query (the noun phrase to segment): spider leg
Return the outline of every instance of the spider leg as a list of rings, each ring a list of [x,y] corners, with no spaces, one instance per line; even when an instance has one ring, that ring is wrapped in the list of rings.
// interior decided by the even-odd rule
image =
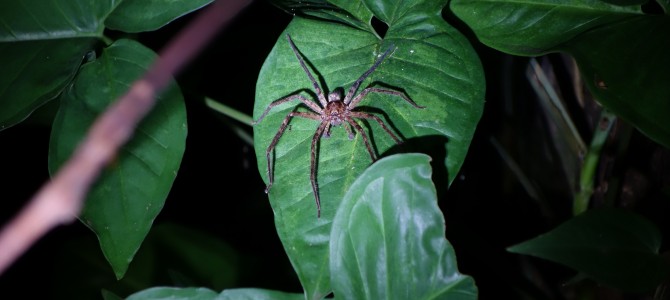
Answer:
[[[291,38],[288,34],[286,36],[290,46],[299,61],[300,65],[307,75],[312,83],[315,91],[318,97],[318,99],[322,106],[325,107],[327,103],[325,96],[321,88],[307,67],[302,57]]]
[[[397,144],[401,144],[402,142],[386,125],[380,118],[374,115],[362,112],[356,111],[354,112],[350,112],[350,116],[353,117],[365,119],[370,119],[374,120],[392,137]]]
[[[348,123],[361,133],[364,143],[371,158],[373,162],[376,161],[376,157],[369,142],[368,137],[364,130],[363,129],[356,121],[349,117],[346,118],[346,119]]]
[[[353,140],[355,136],[354,133],[351,128],[350,124],[346,123],[344,123],[343,126],[348,134],[349,139],[352,140]]]
[[[317,113],[322,114],[322,109],[317,104],[307,99],[303,96],[299,94],[294,94],[296,95],[291,95],[281,99],[274,101],[269,105],[258,119],[252,122],[252,125],[255,125],[261,122],[265,116],[269,113],[271,109],[277,106],[290,101],[296,100],[300,100],[303,104],[307,105],[310,109]]]
[[[274,180],[274,176],[270,156],[276,145],[286,129],[292,117],[300,117],[315,120],[321,121],[320,116],[313,113],[307,112],[291,112],[286,116],[281,125],[277,133],[272,140],[266,151],[267,168],[268,184],[265,189],[265,193],[268,193],[272,185]]]
[[[327,138],[329,138],[331,133],[331,128],[333,127],[329,126],[328,125],[327,129],[324,130],[322,134],[322,137]]]
[[[316,149],[317,143],[323,133],[330,130],[330,122],[322,122],[317,129],[312,139],[311,148],[310,174],[310,178],[315,199],[317,208],[317,218],[320,218],[320,214],[321,210],[320,200],[316,178]]]
[[[358,104],[367,94],[372,92],[391,95],[397,96],[401,98],[415,107],[421,109],[425,108],[424,106],[420,106],[413,101],[403,93],[399,91],[377,88],[373,87],[369,87],[365,89],[357,96],[351,102],[349,106],[349,110],[355,108]]]
[[[380,58],[376,60],[372,67],[369,69],[355,81],[355,83],[351,86],[344,99],[344,103],[348,105],[352,100],[352,98],[362,83],[370,74],[376,70],[376,69],[387,56],[395,49],[395,45],[392,44],[382,55]]]

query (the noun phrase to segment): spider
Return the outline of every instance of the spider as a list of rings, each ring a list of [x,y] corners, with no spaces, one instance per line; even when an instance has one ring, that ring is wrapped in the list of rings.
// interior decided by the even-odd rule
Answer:
[[[299,117],[314,120],[320,122],[311,142],[310,180],[315,198],[317,209],[317,218],[320,218],[321,207],[316,178],[316,146],[321,136],[329,137],[332,126],[344,125],[350,139],[354,139],[354,131],[360,132],[367,150],[372,160],[375,162],[376,158],[367,136],[363,129],[353,118],[373,120],[379,124],[384,131],[388,133],[397,144],[403,143],[387,126],[379,117],[368,113],[354,110],[361,100],[369,93],[376,93],[387,94],[400,97],[413,106],[421,109],[426,108],[417,104],[400,91],[371,87],[364,88],[357,96],[356,92],[361,84],[370,74],[374,72],[386,57],[396,48],[392,44],[375,62],[372,67],[359,77],[350,88],[345,97],[342,98],[342,88],[338,88],[328,94],[326,99],[323,91],[307,67],[290,36],[286,35],[289,44],[304,71],[311,82],[318,99],[319,105],[315,101],[311,101],[299,94],[293,94],[278,100],[273,101],[253,124],[259,124],[272,108],[284,103],[295,100],[299,100],[313,112],[301,112],[293,111],[285,117],[278,131],[272,140],[266,151],[268,183],[265,192],[269,192],[274,180],[272,165],[270,158],[272,152],[293,117]]]

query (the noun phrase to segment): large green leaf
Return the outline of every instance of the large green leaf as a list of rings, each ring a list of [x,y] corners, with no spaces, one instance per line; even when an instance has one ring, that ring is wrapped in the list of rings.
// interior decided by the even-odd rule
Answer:
[[[670,148],[670,119],[667,115],[670,111],[670,77],[670,44],[667,39],[670,35],[670,16],[642,16],[588,31],[570,43],[568,50],[576,59],[586,84],[601,104],[635,126],[642,132],[657,142]]]
[[[219,299],[219,295],[215,292],[209,289],[203,288],[185,288],[163,287],[155,287],[135,293],[126,298],[126,300],[210,300]]]
[[[15,1],[0,1],[0,65],[2,69],[0,75],[0,130],[7,128],[23,120],[35,109],[58,95],[73,77],[85,54],[102,35],[103,28],[102,23],[106,15],[115,5],[115,0],[85,1],[61,0],[19,0]]]
[[[96,43],[102,40],[105,25],[115,29],[130,32],[144,31],[156,29],[183,15],[206,5],[212,0],[180,1],[156,0],[151,1],[141,0],[98,0],[94,1],[80,0],[14,0],[0,2],[0,65],[2,69],[0,75],[0,131],[24,120],[32,111],[60,94],[73,78],[84,58],[85,54],[93,49]]]
[[[80,217],[82,221],[98,235],[103,252],[119,278],[123,276],[132,258],[149,230],[154,219],[161,209],[175,177],[184,151],[186,134],[186,115],[182,95],[173,83],[159,98],[157,106],[137,129],[134,138],[122,148],[117,158],[103,173],[90,192]],[[113,101],[125,92],[131,84],[145,72],[156,57],[152,51],[138,43],[130,40],[120,40],[104,50],[97,60],[83,66],[73,85],[67,89],[61,98],[61,106],[53,125],[49,155],[49,167],[52,174],[69,157],[96,117]]]
[[[667,41],[670,34],[670,15],[644,15],[640,6],[621,6],[600,1],[588,0],[557,1],[553,0],[500,1],[482,0],[453,0],[450,6],[454,13],[471,27],[481,42],[498,50],[517,55],[536,55],[561,51],[575,56],[585,82],[600,103],[633,125],[654,140],[670,148],[670,119],[666,116],[670,109],[670,85],[665,84],[670,80],[670,58],[667,54],[670,50],[670,45]]]
[[[600,26],[610,24],[633,17],[638,17],[641,13],[639,6],[620,6],[596,0],[570,0],[566,1],[546,0],[529,0],[521,1],[499,0],[451,0],[450,5],[451,10],[473,30],[481,42],[498,50],[517,55],[539,55],[554,51],[584,32]]]
[[[204,288],[184,288],[162,287],[157,287],[138,292],[128,297],[127,300],[158,300],[162,299],[169,300],[219,300],[295,300],[304,299],[303,294],[292,294],[278,291],[250,288],[246,288],[225,290],[217,295],[214,291]]]
[[[294,294],[277,291],[260,289],[250,288],[242,288],[240,289],[236,289],[224,290],[219,296],[216,300],[300,300],[304,299],[304,294]]]
[[[413,7],[398,6],[394,1],[378,1],[387,5],[376,8],[390,27],[382,40],[377,33],[332,22],[295,18],[286,30],[327,92],[343,86],[346,91],[375,61],[392,43],[397,48],[361,86],[361,90],[372,83],[403,91],[417,103],[427,109],[417,109],[397,96],[370,94],[359,105],[360,109],[380,116],[394,131],[410,145],[423,142],[422,138],[441,136],[447,147],[446,164],[449,181],[453,180],[463,162],[483,107],[484,79],[480,62],[467,40],[440,17],[440,6],[431,1],[419,2]],[[350,141],[344,129],[335,127],[330,138],[321,139],[318,151],[317,178],[322,207],[322,216],[318,220],[310,180],[310,146],[318,124],[312,120],[295,118],[279,141],[273,154],[275,182],[269,194],[278,233],[309,299],[321,298],[330,292],[328,248],[331,221],[342,198],[354,180],[371,162],[360,133]],[[254,114],[256,120],[271,102],[299,92],[309,98],[313,98],[312,85],[299,64],[287,41],[286,35],[282,35],[262,67],[257,84]],[[267,179],[266,150],[285,117],[298,103],[277,106],[253,129],[259,172]],[[384,155],[395,143],[374,120],[362,123],[377,153]],[[371,20],[361,20],[369,25]]]
[[[445,222],[437,203],[436,191],[431,178],[430,158],[422,154],[404,154],[387,157],[375,163],[356,179],[344,198],[333,222],[330,247],[330,259],[331,281],[335,295],[347,299],[477,299],[477,290],[472,278],[458,273],[454,250],[445,238]]]
[[[654,288],[665,279],[667,279],[670,270],[668,265],[658,253],[661,245],[661,234],[655,226],[645,219],[628,211],[609,209],[600,209],[588,211],[568,221],[551,231],[526,242],[510,247],[507,251],[535,256],[563,264],[581,272],[602,283],[622,289],[636,291],[647,291]]]
[[[362,1],[338,0],[283,0],[271,0],[273,3],[291,14],[305,16],[338,22],[357,28],[364,30],[373,30],[369,21],[373,15],[369,9],[364,5]]]
[[[155,30],[184,15],[201,8],[214,0],[183,0],[179,1],[171,0],[123,0],[105,21],[105,25],[110,28],[127,32],[133,32],[150,31]]]

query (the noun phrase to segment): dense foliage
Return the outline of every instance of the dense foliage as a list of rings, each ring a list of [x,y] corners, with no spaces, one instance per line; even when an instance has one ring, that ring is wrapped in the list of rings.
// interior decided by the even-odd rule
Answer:
[[[277,0],[273,4],[289,13],[256,2],[160,96],[158,107],[140,124],[134,137],[96,183],[79,218],[98,237],[99,249],[92,247],[92,234],[78,232],[71,242],[55,242],[66,254],[56,255],[55,297],[91,296],[136,299],[320,299],[329,295],[344,299],[460,299],[505,295],[539,298],[592,295],[599,289],[630,295],[650,295],[668,279],[668,266],[661,256],[669,198],[670,97],[669,70],[670,3],[666,0],[650,1],[543,0],[499,1]],[[0,3],[0,137],[5,165],[19,152],[34,164],[4,169],[8,189],[33,167],[54,172],[67,159],[94,119],[150,66],[164,40],[190,20],[189,14],[212,1],[122,1],[20,0]],[[249,127],[272,102],[295,93],[316,100],[316,93],[286,40],[289,34],[326,94],[341,86],[345,91],[391,46],[394,50],[361,85],[398,90],[426,109],[416,109],[395,95],[369,93],[358,109],[380,117],[405,142],[398,146],[374,120],[359,122],[381,159],[372,163],[360,132],[350,139],[343,127],[334,127],[329,138],[320,138],[316,166],[323,214],[318,219],[310,179],[310,147],[319,122],[295,117],[271,154],[275,180],[267,203],[260,178],[267,182],[266,150],[288,113],[308,111],[297,101],[276,106],[261,122]],[[21,260],[1,281],[26,280],[19,269],[31,265]],[[27,197],[47,175],[20,184],[27,192],[7,198]],[[24,152],[17,140],[28,138],[41,152]],[[259,17],[279,22],[286,27],[268,26]],[[19,202],[11,202],[6,212],[15,212]],[[530,280],[523,273],[541,273]]]

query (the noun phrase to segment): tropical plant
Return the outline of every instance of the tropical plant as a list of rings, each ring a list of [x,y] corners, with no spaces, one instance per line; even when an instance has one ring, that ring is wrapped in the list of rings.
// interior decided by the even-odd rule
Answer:
[[[58,244],[72,255],[58,255],[56,294],[67,298],[101,295],[106,299],[314,299],[330,296],[345,299],[473,299],[504,295],[533,298],[594,297],[595,290],[636,296],[663,290],[669,267],[660,255],[664,221],[669,193],[670,101],[668,45],[670,2],[630,0],[516,1],[275,0],[273,4],[293,15],[286,27],[259,25],[257,13],[267,3],[255,3],[188,69],[158,97],[158,103],[90,190],[79,220],[94,232],[109,270],[89,236]],[[53,175],[72,153],[97,117],[151,67],[161,33],[172,33],[189,22],[180,17],[207,5],[212,1],[50,1],[22,0],[0,2],[0,141],[12,142],[12,133],[50,130],[47,167]],[[377,61],[381,62],[360,85],[401,92],[424,109],[417,109],[394,93],[368,93],[356,109],[377,117],[330,128],[322,138],[316,121],[302,118],[285,119],[288,114],[304,115],[308,108],[298,100],[277,105],[250,129],[272,102],[297,93],[307,99],[318,99],[313,85],[286,39],[290,36],[325,96],[342,86],[344,93]],[[285,132],[269,149],[274,183],[268,194],[271,213],[262,190],[269,179],[266,151],[284,122]],[[189,150],[217,175],[190,173]],[[21,261],[0,280],[23,280]],[[189,212],[196,229],[174,223]],[[255,149],[246,155],[233,150],[221,156],[210,149]],[[243,229],[256,225],[267,232],[260,237]],[[221,75],[202,75],[218,64],[223,64]],[[317,218],[314,194],[320,195],[321,213]],[[72,288],[85,281],[93,292]],[[275,18],[283,13],[275,9],[262,16]],[[647,160],[634,164],[627,160],[633,155]],[[399,146],[389,135],[389,131],[403,139]],[[313,156],[316,177],[310,180]],[[372,163],[370,151],[381,158]]]

